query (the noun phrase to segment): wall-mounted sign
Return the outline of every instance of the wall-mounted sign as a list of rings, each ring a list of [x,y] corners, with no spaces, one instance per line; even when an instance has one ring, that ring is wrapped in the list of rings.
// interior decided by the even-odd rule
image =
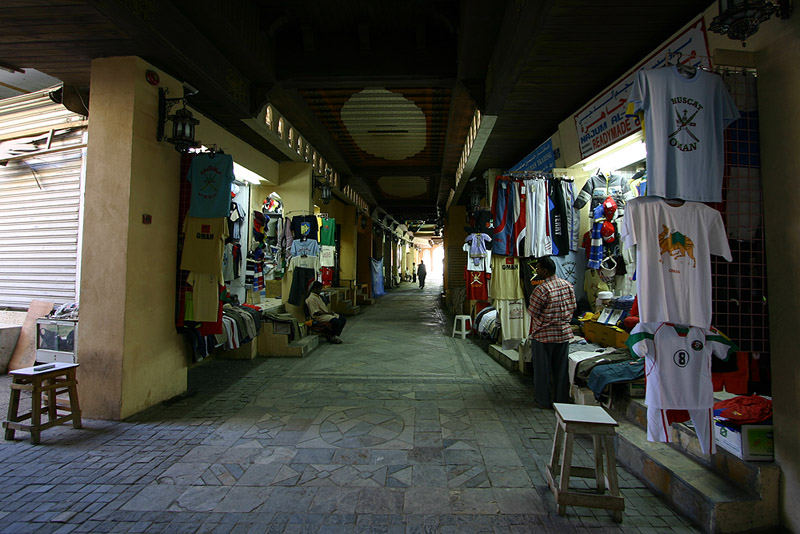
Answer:
[[[641,129],[638,118],[626,117],[626,103],[637,72],[642,69],[651,69],[661,67],[670,57],[688,65],[711,67],[704,21],[702,16],[684,31],[651,55],[612,86],[582,109],[574,116],[582,160]]]
[[[555,166],[555,156],[553,148],[552,138],[549,138],[508,171],[551,171]]]

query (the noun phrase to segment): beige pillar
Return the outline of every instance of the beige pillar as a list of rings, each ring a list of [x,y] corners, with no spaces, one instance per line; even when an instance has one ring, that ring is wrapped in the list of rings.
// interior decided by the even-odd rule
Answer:
[[[158,88],[145,82],[146,62],[136,57],[99,58],[92,62],[91,83],[91,113],[89,122],[82,255],[79,345],[79,392],[83,413],[90,418],[121,419],[185,391],[187,382],[187,360],[182,339],[174,327],[180,156],[169,144],[156,142]],[[171,96],[181,95],[181,85],[161,72],[161,85],[169,87]],[[142,215],[149,215],[152,222],[145,224]]]
[[[358,217],[354,206],[347,205],[343,205],[339,211],[341,215],[337,215],[337,223],[341,225],[340,242],[341,246],[340,253],[340,278],[342,285],[349,285],[357,280],[357,243],[358,239],[356,222]]]

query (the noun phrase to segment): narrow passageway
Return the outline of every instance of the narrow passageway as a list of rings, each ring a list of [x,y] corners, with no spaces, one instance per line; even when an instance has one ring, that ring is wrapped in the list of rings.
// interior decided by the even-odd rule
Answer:
[[[324,343],[305,359],[210,360],[190,370],[190,394],[118,423],[87,421],[85,431],[59,427],[43,433],[41,446],[31,446],[26,438],[0,444],[5,487],[0,488],[0,511],[8,514],[1,532],[66,532],[77,526],[75,532],[470,532],[581,531],[599,527],[633,533],[659,527],[672,532],[692,529],[623,469],[619,470],[626,502],[625,522],[617,526],[606,511],[570,507],[565,517],[558,516],[543,475],[552,442],[553,411],[533,408],[530,381],[505,370],[470,340],[452,339],[450,322],[439,306],[441,283],[433,276],[422,291],[414,283],[403,283],[347,322],[341,346]],[[575,454],[587,466],[589,459],[580,440]]]

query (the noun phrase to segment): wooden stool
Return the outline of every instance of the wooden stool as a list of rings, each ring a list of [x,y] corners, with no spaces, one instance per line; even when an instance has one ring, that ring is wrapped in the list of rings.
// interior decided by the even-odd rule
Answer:
[[[465,339],[466,335],[468,335],[470,330],[467,325],[470,323],[471,319],[470,315],[456,315],[454,319],[452,338],[457,334],[461,335],[461,339]]]
[[[10,371],[12,379],[10,400],[7,419],[3,424],[6,440],[14,440],[15,430],[29,431],[31,435],[31,443],[39,444],[41,431],[56,425],[72,421],[73,428],[81,428],[81,418],[77,390],[76,370],[79,364],[58,362]],[[31,391],[31,413],[18,414],[21,390]],[[68,392],[69,402],[60,401],[56,396]],[[42,425],[41,418],[43,408],[48,416],[48,421]],[[69,410],[67,414],[59,416],[58,409],[65,411]],[[29,425],[21,423],[27,419],[31,420]]]
[[[624,508],[624,498],[620,495],[617,477],[615,452],[613,440],[618,424],[602,407],[554,403],[556,426],[550,462],[546,470],[548,483],[555,496],[559,515],[564,515],[567,505],[612,509],[614,521],[621,522]],[[595,468],[571,466],[574,434],[590,434],[593,440]],[[597,493],[575,490],[569,491],[569,480],[571,475],[583,478],[595,478]],[[560,473],[559,485],[556,484],[556,476]],[[609,491],[609,495],[604,495],[606,486]]]

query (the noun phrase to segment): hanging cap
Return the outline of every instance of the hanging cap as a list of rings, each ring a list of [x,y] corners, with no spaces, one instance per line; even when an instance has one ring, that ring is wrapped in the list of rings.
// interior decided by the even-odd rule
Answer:
[[[601,235],[605,243],[613,243],[615,240],[615,229],[613,224],[608,221],[604,221],[601,230]]]
[[[604,215],[608,221],[611,221],[617,209],[617,204],[613,198],[609,195],[603,203],[603,209]]]

